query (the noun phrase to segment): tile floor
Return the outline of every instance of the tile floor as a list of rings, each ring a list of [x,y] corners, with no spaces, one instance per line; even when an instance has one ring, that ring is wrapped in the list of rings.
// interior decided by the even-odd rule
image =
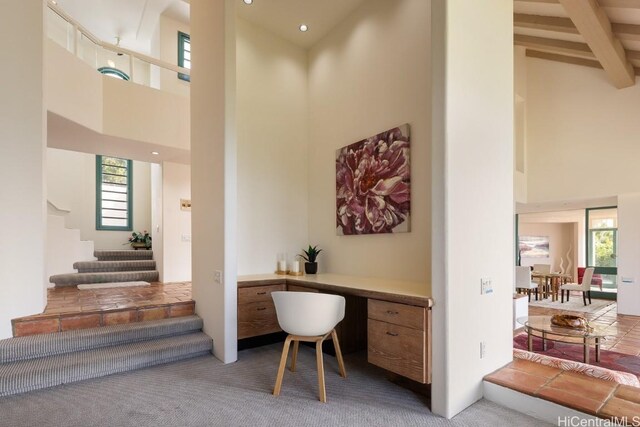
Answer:
[[[48,303],[43,313],[11,320],[15,337],[105,326],[189,315],[194,314],[195,304],[191,297],[191,282],[182,283],[153,283],[147,287],[116,288],[108,289],[80,290],[74,287],[52,288],[48,290]]]

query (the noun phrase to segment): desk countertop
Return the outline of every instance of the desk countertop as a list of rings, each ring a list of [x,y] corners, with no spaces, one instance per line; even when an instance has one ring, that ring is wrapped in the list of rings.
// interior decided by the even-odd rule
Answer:
[[[238,276],[238,288],[279,283],[285,283],[306,286],[335,292],[380,299],[403,303],[415,304],[427,307],[433,306],[433,301],[429,295],[427,283],[376,278],[331,274],[322,274],[298,276],[288,276],[272,274],[264,274],[260,275],[254,275]]]

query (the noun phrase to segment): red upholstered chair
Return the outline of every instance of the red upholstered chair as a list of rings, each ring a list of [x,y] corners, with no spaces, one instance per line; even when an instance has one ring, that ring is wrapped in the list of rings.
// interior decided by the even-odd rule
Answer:
[[[593,274],[591,284],[599,286],[599,289],[602,290],[602,283],[603,285],[602,276],[599,274]],[[584,277],[585,267],[578,267],[577,271],[578,273],[578,283],[582,283],[583,275]]]

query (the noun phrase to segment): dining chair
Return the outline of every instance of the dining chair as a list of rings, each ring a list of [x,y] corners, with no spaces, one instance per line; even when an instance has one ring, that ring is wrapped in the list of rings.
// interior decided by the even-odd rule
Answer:
[[[594,268],[590,267],[585,269],[584,274],[582,278],[582,284],[575,283],[565,284],[560,287],[561,291],[561,303],[564,303],[564,292],[567,291],[567,302],[569,301],[569,297],[570,291],[582,291],[583,297],[584,306],[588,305],[586,301],[588,296],[589,304],[591,304],[591,285],[592,277],[594,272]]]
[[[316,346],[316,359],[318,375],[319,398],[320,402],[326,402],[326,395],[323,360],[322,344],[327,339],[332,338],[341,377],[346,378],[346,372],[337,334],[335,330],[336,325],[345,318],[345,298],[341,296],[319,293],[278,291],[271,294],[275,305],[278,322],[282,330],[288,334],[284,344],[273,394],[277,397],[280,393],[290,345],[293,341],[293,350],[290,370],[294,373],[298,352],[299,342],[314,342]]]
[[[539,284],[532,281],[531,271],[530,267],[526,266],[515,266],[515,276],[516,282],[515,286],[517,291],[523,291],[527,293],[528,297],[528,301],[531,302],[531,291],[535,289],[535,300],[538,301],[538,294]]]

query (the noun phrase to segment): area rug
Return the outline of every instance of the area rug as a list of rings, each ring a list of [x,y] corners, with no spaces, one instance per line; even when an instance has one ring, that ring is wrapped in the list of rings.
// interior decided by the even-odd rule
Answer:
[[[595,348],[592,347],[590,353],[590,364],[613,370],[631,373],[635,375],[640,379],[640,357],[606,350],[601,350],[601,358],[600,362],[595,362]],[[547,340],[547,351],[542,351],[542,339],[535,337],[533,339],[533,352],[562,359],[580,362],[584,362],[583,353],[583,347],[580,345],[557,342]],[[514,348],[528,350],[527,345],[527,333],[522,333],[514,337]]]
[[[552,302],[550,298],[536,301],[532,298],[531,302],[529,303],[531,306],[557,309],[565,311],[582,312],[594,313],[608,306],[609,306],[616,302],[612,300],[596,299],[592,299],[592,303],[585,306],[581,295],[572,295],[570,300],[563,303],[560,300]]]
[[[150,282],[140,281],[132,281],[130,282],[110,282],[104,283],[84,284],[80,284],[76,287],[81,290],[95,289],[118,288],[129,287],[150,286]]]

